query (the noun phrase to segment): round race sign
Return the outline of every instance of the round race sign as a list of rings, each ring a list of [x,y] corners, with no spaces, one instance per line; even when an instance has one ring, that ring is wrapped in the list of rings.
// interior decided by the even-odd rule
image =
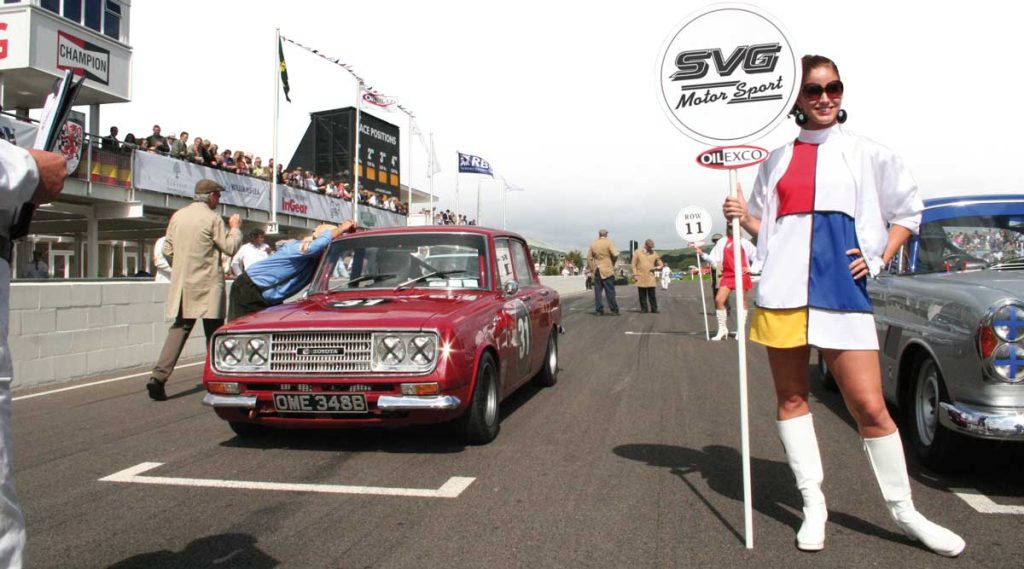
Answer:
[[[741,145],[766,135],[785,119],[797,98],[802,71],[799,57],[779,22],[765,12],[753,6],[737,4],[712,4],[692,14],[669,35],[659,55],[658,72],[661,105],[672,123],[687,136],[709,145]]]
[[[678,234],[687,242],[693,244],[699,242],[705,241],[711,233],[712,229],[712,221],[711,214],[704,208],[697,206],[688,206],[680,211],[676,218],[676,229]]]

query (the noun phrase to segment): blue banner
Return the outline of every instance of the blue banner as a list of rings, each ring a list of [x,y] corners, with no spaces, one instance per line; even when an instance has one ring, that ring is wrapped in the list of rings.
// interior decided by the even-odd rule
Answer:
[[[488,175],[493,177],[492,167],[487,161],[480,157],[461,153],[458,153],[459,159],[459,173],[471,173]]]

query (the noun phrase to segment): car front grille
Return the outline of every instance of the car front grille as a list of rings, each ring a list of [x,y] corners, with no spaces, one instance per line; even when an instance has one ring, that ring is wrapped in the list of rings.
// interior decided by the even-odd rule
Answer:
[[[270,365],[270,372],[305,374],[337,374],[371,372],[371,332],[342,332],[324,331],[322,332],[280,332],[272,334]]]

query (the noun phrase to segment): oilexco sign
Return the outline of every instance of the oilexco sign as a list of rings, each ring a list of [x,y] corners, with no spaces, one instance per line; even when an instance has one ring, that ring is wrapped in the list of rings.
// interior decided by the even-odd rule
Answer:
[[[717,147],[700,153],[696,159],[697,163],[704,167],[714,169],[736,169],[756,165],[766,160],[769,155],[769,151],[760,147],[744,145],[739,146]]]
[[[774,129],[788,114],[798,94],[801,71],[799,58],[779,23],[766,13],[752,6],[735,4],[714,4],[692,14],[669,35],[660,53],[657,67],[661,105],[673,124],[688,136],[709,145],[740,145],[757,139]]]

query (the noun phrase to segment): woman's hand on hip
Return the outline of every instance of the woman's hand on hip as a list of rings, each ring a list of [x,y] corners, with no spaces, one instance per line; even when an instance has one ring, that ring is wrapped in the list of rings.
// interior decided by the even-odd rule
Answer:
[[[846,251],[846,255],[854,255],[858,257],[849,264],[849,268],[854,279],[855,280],[859,280],[869,275],[870,271],[867,263],[859,249],[854,248]]]

